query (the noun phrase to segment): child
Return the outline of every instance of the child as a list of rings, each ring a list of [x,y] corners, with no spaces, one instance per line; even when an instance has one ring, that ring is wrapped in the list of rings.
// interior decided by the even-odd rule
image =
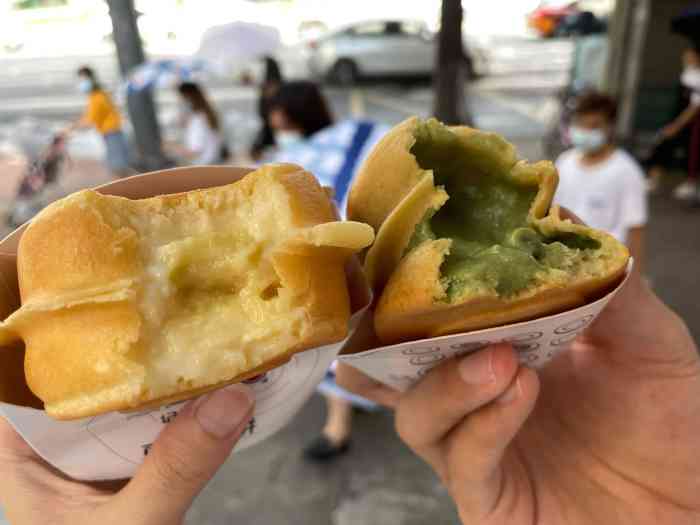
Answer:
[[[578,100],[570,132],[571,141],[574,147],[560,156],[556,163],[561,181],[555,199],[556,203],[569,209],[590,226],[607,231],[627,245],[636,262],[636,268],[641,269],[642,263],[644,230],[648,215],[644,173],[638,163],[624,150],[616,146],[613,140],[613,132],[617,109],[615,101],[608,96],[598,93],[588,93]]]

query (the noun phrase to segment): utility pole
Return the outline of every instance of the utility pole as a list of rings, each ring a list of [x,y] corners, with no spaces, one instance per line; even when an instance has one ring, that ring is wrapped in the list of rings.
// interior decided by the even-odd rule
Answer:
[[[467,61],[462,36],[463,7],[460,0],[442,0],[441,13],[441,27],[439,31],[435,73],[434,78],[434,96],[433,113],[440,120],[447,124],[471,124],[471,118],[467,108],[465,92],[466,68]]]
[[[160,131],[156,115],[151,89],[145,89],[140,91],[128,93],[127,100],[128,110],[134,130],[136,145],[139,153],[141,168],[147,171],[157,170],[166,167],[168,163],[162,152]],[[121,75],[125,78],[131,69],[145,62],[145,56],[137,24],[133,0],[106,0],[108,5],[113,28],[113,33]]]

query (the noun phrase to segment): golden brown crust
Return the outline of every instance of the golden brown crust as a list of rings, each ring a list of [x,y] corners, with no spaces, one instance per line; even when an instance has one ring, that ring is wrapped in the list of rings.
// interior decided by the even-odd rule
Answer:
[[[375,146],[363,164],[354,180],[348,196],[347,216],[351,220],[367,223],[377,230],[392,211],[417,183],[423,173],[414,156],[409,152],[415,141],[412,131],[419,124],[419,118],[413,117],[401,123],[383,137]]]
[[[228,186],[135,200],[82,191],[49,207],[36,218],[19,243],[18,270],[23,307],[2,326],[4,335],[13,332],[27,343],[26,380],[32,390],[45,402],[48,415],[60,419],[84,417],[115,410],[131,410],[179,399],[267,371],[286,361],[296,352],[341,340],[346,335],[350,309],[344,265],[352,250],[346,247],[303,245],[310,227],[335,221],[332,202],[313,176],[293,165],[267,166]],[[278,301],[280,288],[285,295],[271,311],[266,305],[268,290],[244,289],[241,294],[261,293],[244,303],[233,302],[231,313],[252,308],[250,330],[266,330],[265,315],[276,315],[276,326],[282,326],[279,339],[266,340],[265,348],[247,347],[236,362],[236,349],[225,349],[226,359],[215,353],[182,355],[184,366],[189,358],[206,361],[208,367],[179,378],[171,363],[160,358],[172,319],[193,317],[193,328],[180,322],[178,330],[197,330],[196,326],[209,326],[197,311],[215,301],[195,290],[157,301],[150,296],[166,288],[150,286],[161,278],[163,270],[153,270],[154,256],[163,245],[210,232],[233,236],[244,250],[247,238],[273,236],[249,255],[248,263],[270,281],[269,299]],[[222,334],[186,334],[196,343]],[[257,221],[242,238],[236,237],[247,221]],[[238,291],[225,289],[212,294],[226,293],[235,302]],[[203,295],[206,302],[187,303]],[[358,226],[361,240],[369,234]],[[246,323],[232,330],[248,331]],[[230,257],[222,250],[222,264]]]
[[[544,285],[514,299],[491,296],[477,296],[458,305],[439,300],[444,297],[444,291],[440,284],[440,267],[449,248],[449,240],[442,239],[423,244],[407,255],[394,273],[379,299],[374,316],[375,330],[380,340],[385,344],[466,332],[529,320],[578,307],[598,298],[617,284],[623,277],[626,266],[626,257],[620,256],[607,275],[601,278],[582,279],[569,285]]]

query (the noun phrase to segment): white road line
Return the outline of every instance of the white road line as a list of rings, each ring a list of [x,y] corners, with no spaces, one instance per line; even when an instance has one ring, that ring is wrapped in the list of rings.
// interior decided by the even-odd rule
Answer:
[[[367,94],[366,98],[368,102],[372,103],[398,113],[410,116],[415,115],[421,115],[425,116],[430,110],[423,103],[419,106],[408,103],[406,100],[396,96],[384,96],[376,94]]]

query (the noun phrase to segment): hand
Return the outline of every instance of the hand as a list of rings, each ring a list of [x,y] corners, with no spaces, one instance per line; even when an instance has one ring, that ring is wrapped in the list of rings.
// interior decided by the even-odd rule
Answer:
[[[252,397],[247,387],[236,385],[215,392],[188,404],[158,437],[145,461],[132,480],[122,487],[115,483],[84,484],[67,479],[40,459],[4,420],[0,417],[0,471],[3,477],[0,493],[0,501],[12,525],[31,525],[49,522],[54,525],[115,525],[119,524],[140,525],[163,525],[180,524],[192,502],[228,457],[252,415]]]
[[[518,365],[514,351],[507,345],[498,345],[436,368],[408,393],[400,394],[374,382],[346,364],[338,368],[338,382],[349,389],[396,409],[396,428],[401,438],[435,469],[455,501],[463,523],[487,525],[586,524],[688,525],[700,523],[700,456],[697,445],[700,434],[700,360],[697,349],[682,321],[649,290],[636,272],[586,334],[538,375]]]

